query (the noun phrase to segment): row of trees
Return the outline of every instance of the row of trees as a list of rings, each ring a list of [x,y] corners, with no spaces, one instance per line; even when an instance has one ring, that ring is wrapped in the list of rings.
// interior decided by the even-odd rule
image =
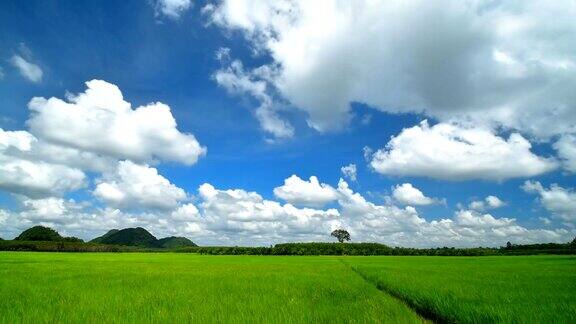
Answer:
[[[417,256],[421,255],[436,256],[478,256],[501,255],[560,254],[576,254],[576,249],[570,244],[558,244],[546,245],[538,249],[533,249],[529,245],[527,249],[523,249],[520,245],[513,250],[502,248],[486,248],[482,247],[474,248],[459,248],[449,247],[429,248],[425,249],[419,248],[412,248],[390,247],[382,244],[374,243],[351,243],[347,244],[335,243],[285,243],[267,247],[198,247],[175,250],[178,252],[186,252],[215,255],[406,255]]]

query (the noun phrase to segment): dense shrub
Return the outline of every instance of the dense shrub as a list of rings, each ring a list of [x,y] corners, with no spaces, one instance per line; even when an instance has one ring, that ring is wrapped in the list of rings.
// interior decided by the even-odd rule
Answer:
[[[63,240],[65,242],[71,242],[82,243],[85,242],[81,239],[76,237],[64,237]]]
[[[523,250],[520,245],[513,251],[506,250],[505,248],[464,248],[444,247],[424,249],[395,247],[393,248],[382,244],[374,243],[349,243],[345,244],[337,243],[286,243],[268,247],[227,247],[223,246],[211,247],[197,247],[181,249],[175,251],[215,255],[330,255],[387,255],[442,256],[478,256],[501,255],[544,254],[570,254],[575,252],[570,249],[570,244],[545,244],[539,249],[529,246],[529,248]]]
[[[143,252],[148,250],[133,247],[109,245],[78,242],[68,242],[62,241],[58,242],[50,241],[0,241],[0,251],[27,251],[50,252]]]

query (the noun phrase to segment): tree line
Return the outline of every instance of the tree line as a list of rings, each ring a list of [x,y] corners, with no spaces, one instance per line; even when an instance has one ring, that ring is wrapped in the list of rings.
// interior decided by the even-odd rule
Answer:
[[[236,246],[230,247],[224,246],[184,248],[174,251],[179,252],[187,252],[211,255],[364,255],[368,256],[373,255],[439,256],[477,256],[510,255],[551,254],[576,254],[576,238],[574,242],[562,244],[553,243],[524,245],[515,245],[511,248],[507,247],[492,248],[488,247],[464,248],[445,247],[429,248],[414,248],[392,247],[383,244],[375,243],[288,243],[278,244],[268,247],[240,247]]]
[[[103,235],[89,242],[84,242],[78,238],[64,237],[52,229],[40,226],[35,226],[23,232],[13,240],[0,240],[0,251],[42,251],[65,252],[169,252],[195,253],[211,255],[399,255],[458,256],[520,255],[539,254],[576,254],[576,238],[568,243],[518,244],[507,242],[505,246],[497,248],[484,247],[468,248],[441,247],[435,248],[415,248],[393,247],[377,243],[343,243],[350,240],[350,235],[347,231],[342,229],[333,231],[330,235],[337,239],[340,243],[286,243],[265,247],[215,246],[209,246],[199,247],[190,240],[180,237],[169,237],[158,240],[151,234],[143,228],[131,228],[120,230],[112,230]],[[144,244],[149,241],[155,244]]]

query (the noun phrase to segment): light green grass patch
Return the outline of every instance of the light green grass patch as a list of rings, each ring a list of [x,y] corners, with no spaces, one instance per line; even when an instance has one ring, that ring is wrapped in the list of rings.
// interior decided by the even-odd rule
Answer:
[[[379,290],[352,271],[336,257],[224,256],[205,256],[169,253],[61,253],[5,252],[0,255],[0,322],[7,323],[27,322],[169,322],[224,323],[236,322],[267,323],[307,323],[422,322],[420,318],[403,303]]]

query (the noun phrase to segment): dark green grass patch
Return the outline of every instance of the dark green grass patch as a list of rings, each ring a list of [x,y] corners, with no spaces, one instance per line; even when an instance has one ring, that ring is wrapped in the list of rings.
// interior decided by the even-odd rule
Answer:
[[[351,257],[346,259],[347,263],[361,275],[384,291],[403,300],[425,314],[435,314],[440,320],[465,323],[576,323],[576,256],[519,256],[509,257],[499,256],[494,257]]]

